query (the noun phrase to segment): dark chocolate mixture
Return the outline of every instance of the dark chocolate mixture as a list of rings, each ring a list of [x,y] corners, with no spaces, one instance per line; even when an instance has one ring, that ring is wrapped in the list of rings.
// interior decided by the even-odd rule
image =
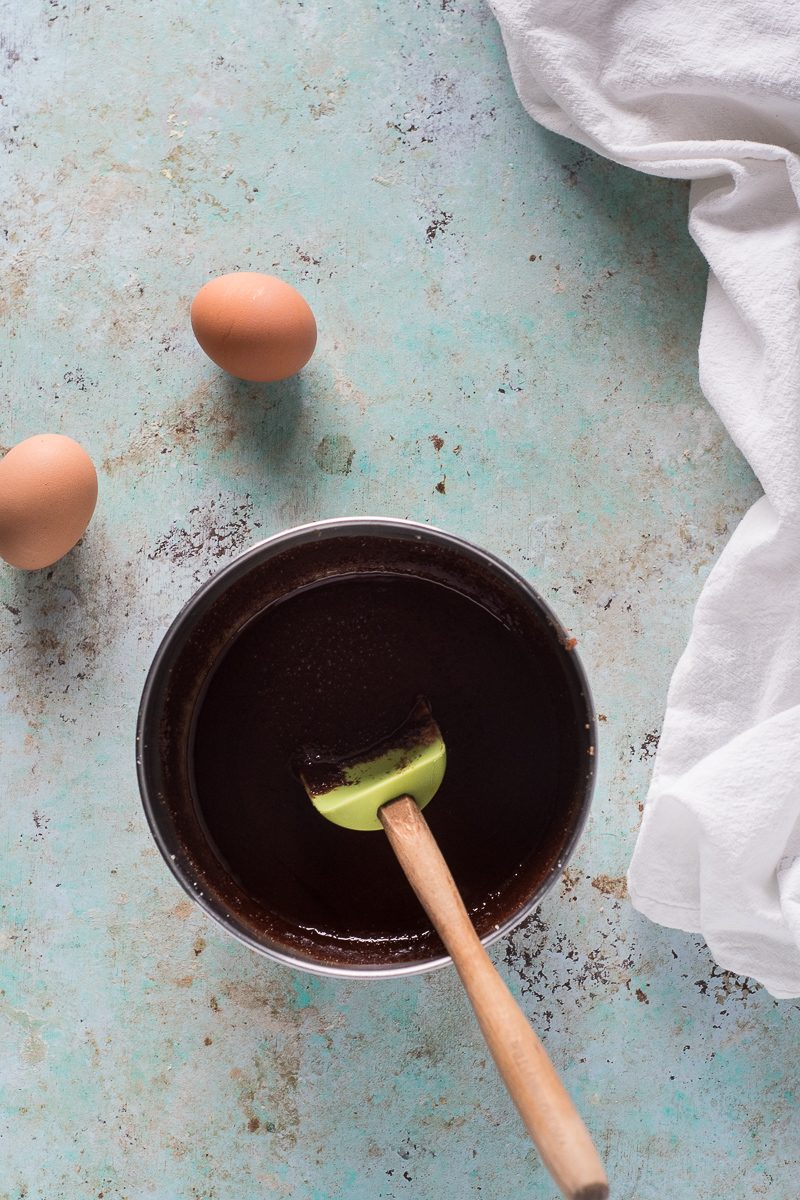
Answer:
[[[418,695],[428,698],[447,745],[448,763],[443,786],[425,813],[482,935],[505,916],[517,890],[520,899],[536,885],[536,856],[545,875],[564,828],[573,819],[577,783],[583,769],[574,712],[556,650],[533,647],[476,602],[440,583],[407,575],[365,574],[330,578],[289,595],[250,621],[221,657],[199,702],[190,752],[196,801],[209,838],[221,862],[258,906],[334,959],[382,957],[430,957],[438,944],[382,833],[346,831],[317,814],[291,768],[298,750],[310,745],[337,756],[377,742],[405,719]]]

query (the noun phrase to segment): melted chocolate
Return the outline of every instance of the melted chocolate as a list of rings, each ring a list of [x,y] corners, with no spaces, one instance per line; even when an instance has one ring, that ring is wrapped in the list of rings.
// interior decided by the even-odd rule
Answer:
[[[291,768],[299,749],[311,745],[335,757],[375,743],[404,720],[418,695],[426,696],[444,736],[449,758],[444,783],[425,813],[481,935],[489,932],[536,890],[553,865],[580,810],[586,770],[585,729],[563,659],[566,654],[551,630],[532,635],[519,617],[507,620],[441,579],[428,578],[406,571],[332,574],[294,589],[250,618],[217,659],[196,704],[189,748],[189,771],[199,825],[253,925],[263,924],[270,937],[323,961],[419,960],[442,951],[382,832],[355,833],[332,825],[316,812]]]

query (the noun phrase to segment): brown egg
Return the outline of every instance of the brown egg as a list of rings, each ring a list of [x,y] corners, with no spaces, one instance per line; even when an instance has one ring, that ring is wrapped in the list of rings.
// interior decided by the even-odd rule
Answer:
[[[196,295],[191,307],[191,320],[194,333],[202,349],[217,365],[231,374],[245,380],[263,382],[284,379],[298,372],[310,358],[316,345],[317,331],[314,315],[303,297],[290,285],[275,277],[253,272],[226,274],[205,284]]]
[[[94,511],[97,497],[97,475],[93,464],[87,453],[71,438],[57,434],[41,434],[29,438],[14,446],[0,461],[0,556],[13,566],[28,570],[35,570],[51,565],[69,551],[83,535]]]

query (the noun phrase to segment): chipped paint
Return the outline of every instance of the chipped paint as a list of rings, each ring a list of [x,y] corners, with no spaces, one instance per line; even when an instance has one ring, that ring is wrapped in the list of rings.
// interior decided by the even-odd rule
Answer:
[[[57,1200],[250,1200],[260,1195],[312,1200],[554,1195],[470,1021],[454,973],[369,985],[306,978],[259,959],[221,933],[177,888],[151,842],[137,797],[131,744],[138,697],[156,642],[195,586],[250,543],[297,521],[368,512],[434,521],[499,553],[539,588],[578,643],[601,712],[597,800],[577,855],[539,911],[491,952],[551,1052],[604,1151],[616,1195],[783,1200],[797,1192],[798,1157],[794,1098],[798,1005],[778,1005],[750,982],[719,971],[698,938],[650,926],[629,908],[624,877],[659,733],[667,681],[685,641],[699,586],[757,488],[697,388],[695,364],[706,272],[685,231],[686,187],[624,171],[534,127],[517,102],[495,25],[479,0],[423,0],[412,5],[226,0],[212,6],[63,3],[6,6],[0,112],[6,167],[0,178],[0,366],[4,446],[40,430],[66,431],[86,445],[101,469],[99,511],[80,547],[52,569],[32,575],[0,570],[0,718],[2,889],[0,897],[0,1115],[3,1133],[0,1197]],[[212,275],[237,268],[273,271],[301,287],[319,319],[319,349],[300,377],[271,386],[223,377],[195,346],[186,314],[193,292]]]
[[[624,899],[628,896],[627,889],[627,885],[625,876],[613,878],[605,874],[599,874],[591,880],[592,887],[606,895],[614,896],[619,899]]]

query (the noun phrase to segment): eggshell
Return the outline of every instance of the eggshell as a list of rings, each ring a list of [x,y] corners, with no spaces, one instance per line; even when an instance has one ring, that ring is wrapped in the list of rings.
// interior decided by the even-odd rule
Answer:
[[[40,434],[16,444],[0,461],[0,556],[12,566],[33,571],[51,565],[69,551],[83,535],[94,511],[97,497],[97,475],[91,459],[81,446],[67,436],[56,434]]]
[[[221,368],[242,379],[261,382],[282,380],[298,372],[310,358],[316,345],[317,331],[314,315],[305,300],[293,287],[276,277],[254,272],[241,272],[224,275],[205,284],[196,295],[191,307],[191,323],[198,342],[207,355]]]

